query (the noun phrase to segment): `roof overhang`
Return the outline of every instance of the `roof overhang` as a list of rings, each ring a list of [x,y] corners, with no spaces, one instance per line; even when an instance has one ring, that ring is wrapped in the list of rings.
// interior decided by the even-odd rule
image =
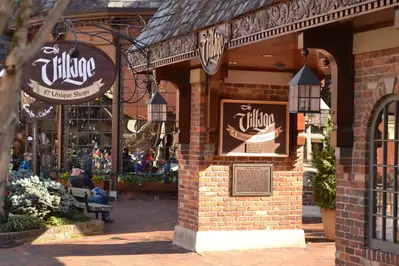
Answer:
[[[374,12],[399,5],[398,1],[384,0],[363,0],[335,1],[323,0],[321,4],[314,0],[307,1],[299,0],[292,0],[278,3],[233,19],[221,24],[227,24],[228,31],[227,42],[224,49],[230,49],[273,38],[336,22],[369,13]],[[147,46],[145,43],[140,43],[140,35],[137,39],[138,45],[145,46],[145,49],[138,50],[136,45],[132,45],[129,52],[129,59],[134,71],[138,72],[165,66],[188,60],[194,59],[199,57],[199,45],[200,41],[199,32],[195,31],[169,40]]]

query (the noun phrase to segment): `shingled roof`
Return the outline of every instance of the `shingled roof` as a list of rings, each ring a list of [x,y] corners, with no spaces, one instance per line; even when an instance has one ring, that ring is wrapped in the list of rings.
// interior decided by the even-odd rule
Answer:
[[[147,46],[180,36],[203,28],[230,20],[234,18],[280,1],[281,0],[165,0],[156,13],[136,40]],[[132,50],[136,49],[132,46]]]
[[[147,9],[157,9],[164,0],[71,0],[68,6],[65,11],[65,14],[69,14],[91,12],[98,12],[115,9],[122,8]],[[37,5],[35,6],[40,6],[45,9],[51,9],[54,5],[56,1],[54,0],[36,0]]]

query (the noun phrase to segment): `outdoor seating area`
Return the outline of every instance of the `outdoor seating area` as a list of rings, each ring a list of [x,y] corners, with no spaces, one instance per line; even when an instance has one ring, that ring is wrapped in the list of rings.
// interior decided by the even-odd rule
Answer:
[[[87,189],[76,188],[70,187],[68,189],[71,195],[77,200],[74,205],[77,208],[88,213],[95,213],[96,220],[97,219],[99,219],[99,213],[101,213],[102,217],[100,218],[104,219],[104,213],[106,213],[113,210],[113,206],[96,203],[88,202],[88,200],[92,195],[93,192],[91,190]]]

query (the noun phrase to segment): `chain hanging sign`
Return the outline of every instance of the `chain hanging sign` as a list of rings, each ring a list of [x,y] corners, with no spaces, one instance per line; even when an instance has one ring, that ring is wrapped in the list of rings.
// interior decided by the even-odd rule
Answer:
[[[35,99],[25,93],[22,93],[21,104],[21,110],[24,116],[28,118],[30,120],[38,119],[39,120],[48,118],[52,116],[54,112],[55,108],[53,105],[42,102]]]
[[[218,71],[223,60],[223,56],[228,40],[227,36],[228,36],[226,23],[218,26],[204,30],[199,32],[199,55],[201,64],[207,74],[214,75]]]
[[[84,103],[102,96],[107,91],[111,88],[114,83],[116,75],[116,68],[111,58],[102,50],[92,45],[84,43],[77,43],[77,47],[79,52],[77,58],[72,58],[68,52],[75,47],[75,42],[71,41],[58,41],[45,44],[38,54],[29,62],[24,66],[21,84],[21,89],[34,98],[50,104],[59,104],[63,105]]]

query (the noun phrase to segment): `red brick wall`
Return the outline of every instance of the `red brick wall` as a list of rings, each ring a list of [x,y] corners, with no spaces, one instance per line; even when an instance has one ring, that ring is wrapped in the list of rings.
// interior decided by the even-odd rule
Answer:
[[[336,265],[369,265],[370,261],[374,261],[373,265],[377,266],[384,265],[399,265],[399,256],[368,249],[365,240],[367,236],[365,217],[367,213],[367,200],[365,197],[365,191],[367,187],[366,181],[368,177],[367,170],[367,140],[368,124],[375,104],[387,93],[385,86],[384,79],[392,77],[398,77],[399,71],[399,48],[361,54],[355,56],[355,67],[356,71],[355,82],[355,112],[354,135],[355,141],[352,154],[353,158],[342,158],[338,159],[337,172],[337,237],[336,242],[337,254]]]
[[[179,186],[179,225],[191,229],[203,231],[208,230],[234,230],[297,229],[301,227],[302,221],[302,177],[303,173],[302,148],[291,147],[291,157],[285,158],[243,157],[229,157],[213,156],[210,160],[205,151],[208,147],[204,143],[206,134],[204,118],[205,108],[205,87],[202,83],[192,84],[191,123],[190,161],[184,170],[179,172],[180,181]],[[273,196],[267,197],[231,197],[232,171],[233,163],[272,163],[274,168],[273,187]],[[288,87],[284,86],[229,84],[220,84],[220,99],[231,99],[287,101],[288,97]]]

